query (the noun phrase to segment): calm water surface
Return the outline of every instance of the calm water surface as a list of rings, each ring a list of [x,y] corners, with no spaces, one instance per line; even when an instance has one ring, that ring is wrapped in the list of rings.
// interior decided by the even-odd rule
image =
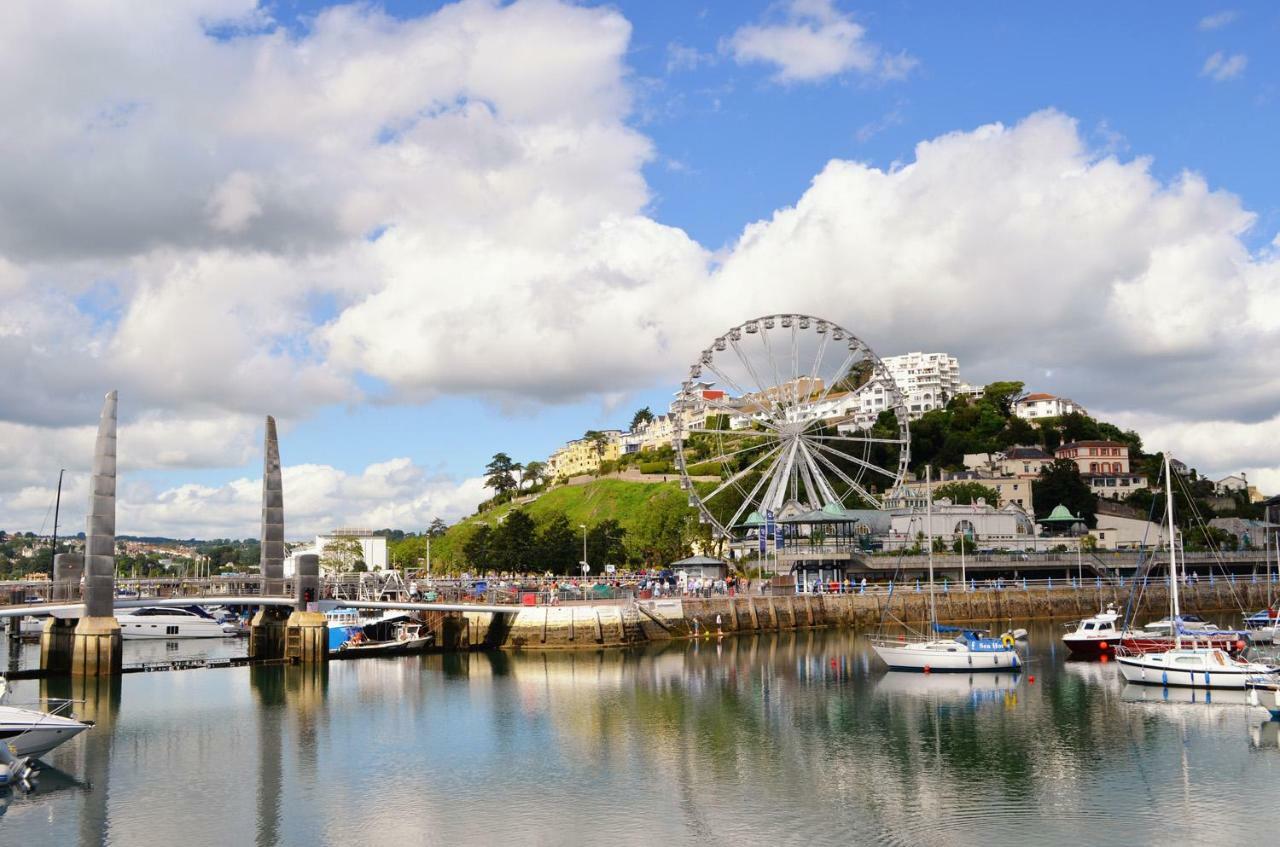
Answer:
[[[1114,665],[1066,662],[1057,626],[1032,627],[1029,669],[1019,677],[886,674],[860,635],[814,632],[681,643],[641,651],[559,654],[481,654],[336,661],[325,671],[291,668],[211,670],[129,675],[111,685],[15,682],[15,701],[52,696],[84,698],[79,712],[98,726],[47,757],[48,770],[35,794],[0,798],[0,845],[341,845],[381,843],[447,845],[850,845],[1241,844],[1269,840],[1280,827],[1278,725],[1237,699],[1126,688]],[[140,645],[163,656],[164,645]]]

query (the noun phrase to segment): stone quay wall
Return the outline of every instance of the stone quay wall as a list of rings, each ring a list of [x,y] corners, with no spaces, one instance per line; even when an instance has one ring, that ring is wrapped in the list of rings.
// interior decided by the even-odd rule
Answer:
[[[746,595],[705,598],[670,598],[623,603],[608,603],[522,608],[510,615],[470,612],[441,615],[431,625],[443,649],[495,648],[518,649],[594,649],[625,646],[708,634],[838,627],[866,630],[877,627],[882,619],[918,623],[928,620],[928,592],[909,589],[896,592],[834,595]],[[1084,585],[1023,589],[1015,583],[998,590],[935,592],[936,609],[941,622],[955,624],[998,625],[1002,622],[1047,619],[1073,620],[1087,617],[1112,604],[1122,611],[1129,598],[1129,587]],[[1182,607],[1189,613],[1237,612],[1241,607],[1252,611],[1267,604],[1267,585],[1219,580],[1214,584],[1204,582],[1180,588]],[[1163,617],[1168,609],[1167,586],[1151,585],[1144,591],[1138,620]]]

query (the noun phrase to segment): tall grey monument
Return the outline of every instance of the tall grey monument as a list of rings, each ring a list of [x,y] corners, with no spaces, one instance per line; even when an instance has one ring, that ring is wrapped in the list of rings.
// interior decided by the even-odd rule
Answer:
[[[264,581],[264,588],[277,586],[283,578],[283,563],[285,554],[284,537],[284,514],[281,465],[276,424],[273,416],[267,416],[265,429],[260,542],[260,571]]]
[[[93,458],[86,532],[85,561],[85,597],[86,617],[113,616],[115,556],[117,438],[117,415],[118,393],[112,390],[106,395],[99,422]]]
[[[117,415],[118,393],[113,390],[106,395],[100,417],[93,459],[89,507],[86,527],[84,615],[75,626],[71,660],[71,674],[86,676],[105,676],[121,673],[121,632],[113,613],[114,599],[117,455]]]

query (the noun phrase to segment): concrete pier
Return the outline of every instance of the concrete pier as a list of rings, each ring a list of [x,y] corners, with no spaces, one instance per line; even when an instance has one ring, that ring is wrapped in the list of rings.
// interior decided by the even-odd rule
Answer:
[[[295,577],[297,608],[289,617],[286,625],[284,657],[291,662],[305,664],[324,663],[328,661],[328,643],[327,620],[322,612],[308,610],[308,606],[318,600],[320,587],[319,568],[319,558],[316,554],[301,555],[296,558],[297,570]]]

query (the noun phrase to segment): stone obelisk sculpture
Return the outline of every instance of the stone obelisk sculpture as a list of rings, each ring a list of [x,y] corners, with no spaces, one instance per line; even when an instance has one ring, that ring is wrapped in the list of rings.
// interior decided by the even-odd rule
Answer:
[[[262,577],[262,595],[281,597],[284,583],[283,565],[285,556],[283,494],[281,466],[276,423],[273,417],[267,415],[264,441],[260,549],[260,573]],[[278,659],[284,657],[285,630],[289,609],[281,606],[262,606],[252,619],[250,630],[249,657],[260,659]]]
[[[117,428],[117,391],[111,391],[106,395],[99,422],[93,460],[84,562],[85,576],[84,602],[85,614],[75,627],[71,671],[74,675],[101,676],[121,673],[121,632],[114,615]]]

